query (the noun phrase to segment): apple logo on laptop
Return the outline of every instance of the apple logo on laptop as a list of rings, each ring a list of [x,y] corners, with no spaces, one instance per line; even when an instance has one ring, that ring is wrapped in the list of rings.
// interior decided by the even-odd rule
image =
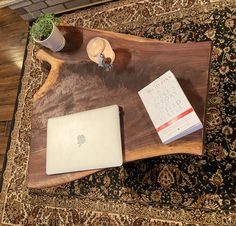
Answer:
[[[79,146],[79,147],[83,144],[84,144],[86,140],[84,135],[82,134],[81,134],[77,136],[77,143]]]

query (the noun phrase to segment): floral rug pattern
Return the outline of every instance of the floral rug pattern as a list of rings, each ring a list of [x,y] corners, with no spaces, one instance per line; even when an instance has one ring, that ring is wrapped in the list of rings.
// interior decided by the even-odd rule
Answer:
[[[207,113],[206,120],[206,148],[203,156],[179,155],[162,156],[125,165],[120,168],[106,170],[77,181],[53,188],[43,189],[27,189],[25,179],[30,137],[30,121],[33,95],[45,80],[47,73],[41,69],[40,64],[35,58],[35,52],[37,48],[30,43],[28,47],[28,55],[25,65],[25,71],[22,81],[22,85],[15,125],[12,135],[12,142],[8,157],[8,165],[4,174],[4,180],[2,196],[3,204],[2,222],[6,224],[35,225],[184,225],[192,224],[236,225],[236,100],[236,12],[235,1],[171,1],[156,1],[148,0],[144,1],[126,0],[89,10],[66,15],[61,18],[61,24],[97,28],[162,40],[167,42],[212,41],[212,62],[210,72]]]

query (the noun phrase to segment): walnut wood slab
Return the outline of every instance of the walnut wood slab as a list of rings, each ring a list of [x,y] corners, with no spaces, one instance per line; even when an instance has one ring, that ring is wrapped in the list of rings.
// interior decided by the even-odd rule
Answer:
[[[58,185],[78,179],[96,172],[97,170],[86,171],[49,176],[45,174],[47,120],[51,117],[59,116],[115,104],[119,105],[124,110],[121,119],[124,163],[167,154],[183,153],[201,155],[204,149],[203,138],[203,131],[198,131],[167,145],[162,144],[137,92],[152,81],[170,69],[175,75],[202,122],[204,122],[211,48],[211,42],[172,44],[128,35],[96,30],[82,29],[71,27],[59,27],[67,39],[67,44],[62,52],[56,53],[41,49],[37,52],[37,57],[40,61],[49,63],[51,67],[46,81],[34,96],[33,102],[31,148],[28,169],[28,187],[33,188],[40,188]],[[89,40],[95,36],[103,37],[109,41],[115,52],[116,56],[113,69],[108,73],[87,58],[86,47]]]

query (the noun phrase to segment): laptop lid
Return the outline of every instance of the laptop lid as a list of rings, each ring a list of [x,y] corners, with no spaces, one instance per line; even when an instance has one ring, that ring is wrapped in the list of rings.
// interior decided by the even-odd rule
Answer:
[[[50,175],[54,174],[95,169],[120,166],[122,165],[122,150],[120,126],[119,107],[115,105],[105,107],[86,111],[58,117],[50,118],[47,125],[47,140],[46,163],[46,174]]]

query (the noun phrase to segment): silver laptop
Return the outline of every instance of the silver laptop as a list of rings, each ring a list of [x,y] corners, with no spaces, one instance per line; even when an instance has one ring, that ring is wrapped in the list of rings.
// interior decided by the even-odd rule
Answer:
[[[47,140],[46,163],[46,174],[50,175],[54,174],[103,168],[121,166],[123,161],[122,154],[122,149],[120,127],[119,107],[115,105],[105,107],[86,111],[59,117],[51,118],[48,120],[47,129]]]

